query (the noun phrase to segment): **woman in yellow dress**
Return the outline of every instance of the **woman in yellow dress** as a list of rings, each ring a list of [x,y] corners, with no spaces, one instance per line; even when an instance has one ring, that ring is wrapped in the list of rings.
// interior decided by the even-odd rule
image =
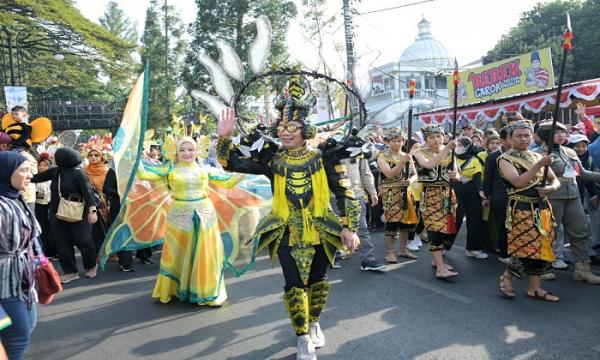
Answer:
[[[212,202],[209,197],[209,181],[214,181],[226,187],[233,183],[232,179],[214,174],[204,165],[196,162],[197,152],[196,143],[192,138],[184,137],[178,142],[176,159],[174,165],[158,166],[145,165],[138,170],[137,179],[152,181],[167,181],[172,197],[171,203],[167,215],[167,223],[160,263],[160,271],[152,296],[167,304],[175,296],[181,301],[211,306],[221,306],[227,297],[224,279],[225,253],[220,233],[217,215]]]

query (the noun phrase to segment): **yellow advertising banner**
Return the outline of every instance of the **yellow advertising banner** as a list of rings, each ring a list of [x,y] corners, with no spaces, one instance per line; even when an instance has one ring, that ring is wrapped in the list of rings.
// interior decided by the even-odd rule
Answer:
[[[459,106],[471,104],[500,98],[554,87],[554,79],[550,47],[518,56],[509,58],[480,67],[460,72],[460,81],[457,98]],[[453,76],[449,75],[447,80],[450,102],[453,106],[454,96]]]

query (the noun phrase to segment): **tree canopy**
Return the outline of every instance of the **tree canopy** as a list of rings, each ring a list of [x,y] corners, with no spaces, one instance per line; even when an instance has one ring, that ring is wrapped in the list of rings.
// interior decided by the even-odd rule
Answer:
[[[135,45],[120,36],[85,18],[70,0],[50,0],[44,1],[22,0],[2,0],[0,4],[0,54],[5,61],[0,77],[0,81],[8,85],[11,81],[9,67],[9,42],[12,47],[15,73],[18,84],[27,86],[30,100],[90,100],[99,99],[108,100],[116,98],[117,94],[109,90],[101,77],[122,71],[122,62],[129,57]],[[52,58],[56,52],[64,55],[63,61],[56,61]]]
[[[581,1],[577,0],[555,1],[547,3],[539,3],[531,10],[524,13],[518,25],[502,36],[501,40],[487,54],[484,58],[484,63],[497,61],[510,56],[529,52],[533,50],[550,46],[552,50],[553,63],[555,76],[559,74],[562,51],[563,34],[566,27],[566,13],[570,14],[574,37],[572,51],[568,54],[565,76],[566,83],[598,77],[600,73],[600,64],[597,60],[600,56],[600,38],[597,32],[600,27],[600,1],[596,0]]]
[[[218,52],[212,39],[218,37],[230,43],[244,62],[246,62],[248,49],[256,34],[254,19],[261,15],[267,16],[272,24],[273,36],[269,63],[280,65],[285,62],[286,56],[284,41],[286,25],[289,19],[294,17],[297,12],[295,4],[288,0],[196,0],[198,11],[196,21],[190,25],[189,30],[193,38],[186,56],[185,62],[186,66],[182,75],[185,87],[188,92],[196,89],[210,91],[210,82],[207,72],[197,58],[199,52],[204,51],[214,59],[218,59]]]
[[[182,38],[184,28],[175,9],[171,6],[164,7],[159,5],[157,0],[152,0],[146,12],[144,31],[141,40],[140,56],[143,65],[148,65],[150,69],[148,126],[156,128],[163,127],[170,123],[173,114],[181,112],[181,102],[176,102],[176,93],[181,83],[182,61],[187,44]],[[165,21],[168,25],[168,39],[164,36]]]

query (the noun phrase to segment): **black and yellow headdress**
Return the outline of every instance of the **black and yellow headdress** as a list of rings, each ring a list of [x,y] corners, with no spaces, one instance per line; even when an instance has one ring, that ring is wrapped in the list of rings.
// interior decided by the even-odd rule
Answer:
[[[291,75],[288,85],[287,91],[277,97],[275,101],[275,107],[280,113],[280,117],[273,125],[271,133],[272,137],[277,137],[277,126],[281,124],[286,124],[291,121],[295,121],[302,124],[301,134],[304,139],[311,139],[315,137],[317,132],[317,128],[309,122],[307,118],[313,110],[316,103],[316,98],[312,95],[305,96],[306,91],[303,86],[303,78],[299,75]]]

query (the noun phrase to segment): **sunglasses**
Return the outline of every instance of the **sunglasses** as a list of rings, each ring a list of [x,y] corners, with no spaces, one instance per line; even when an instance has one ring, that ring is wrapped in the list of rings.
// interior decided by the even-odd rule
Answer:
[[[287,130],[289,134],[290,133],[294,133],[303,127],[294,124],[290,124],[288,125],[278,125],[276,129],[278,133],[282,133]]]
[[[100,154],[94,153],[90,153],[88,156],[88,158],[91,157],[101,157]]]

